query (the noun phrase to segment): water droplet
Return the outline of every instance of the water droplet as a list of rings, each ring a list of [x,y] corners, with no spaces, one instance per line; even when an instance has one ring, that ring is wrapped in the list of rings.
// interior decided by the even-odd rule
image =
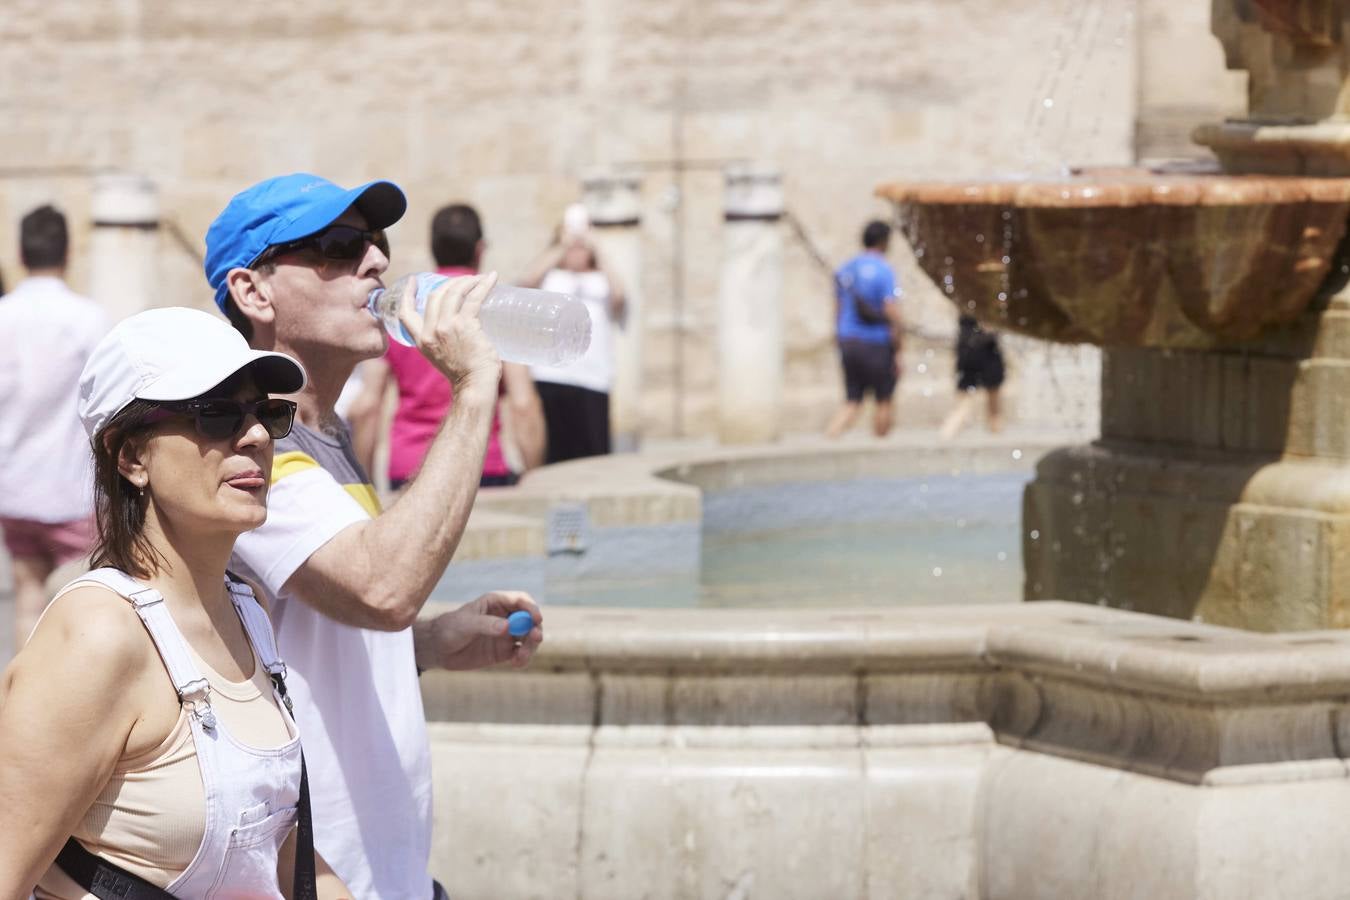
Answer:
[[[919,363],[916,368],[916,371],[921,374],[927,373],[927,365],[924,363]]]
[[[1073,494],[1071,499],[1074,505],[1082,505],[1084,498],[1084,494],[1080,491]]]
[[[983,244],[985,240],[984,234],[977,234],[975,239],[977,243]]]
[[[1003,551],[999,551],[996,558],[1000,561],[1006,561],[1007,557],[1007,553]]]
[[[1039,539],[1040,535],[1039,531],[1035,529],[1032,529],[1029,535],[1030,539],[1034,541]]]
[[[932,573],[934,577],[941,577],[943,573],[942,567],[934,567]]]
[[[1019,449],[1014,449],[1011,455],[1014,460],[1020,460],[1022,457],[1022,451]]]
[[[1001,262],[1005,265],[1010,264],[1011,260],[1010,256],[1006,255],[1001,257]]]
[[[1048,109],[1053,107],[1054,103],[1053,98],[1046,97],[1043,101],[1043,106]]]
[[[1007,292],[1001,291],[997,295],[997,299],[1001,302],[1006,302],[1008,298]]]

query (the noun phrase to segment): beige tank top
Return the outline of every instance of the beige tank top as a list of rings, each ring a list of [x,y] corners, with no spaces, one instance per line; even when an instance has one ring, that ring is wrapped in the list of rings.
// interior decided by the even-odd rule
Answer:
[[[187,870],[201,844],[205,828],[205,797],[186,710],[181,710],[172,731],[159,746],[139,756],[123,758],[73,834],[88,850],[163,889]],[[254,651],[254,671],[250,681],[230,683],[189,648],[193,661],[210,683],[212,709],[228,730],[240,742],[263,750],[283,746],[295,736],[276,703],[269,676]],[[36,900],[95,900],[54,865],[43,876],[34,893]]]

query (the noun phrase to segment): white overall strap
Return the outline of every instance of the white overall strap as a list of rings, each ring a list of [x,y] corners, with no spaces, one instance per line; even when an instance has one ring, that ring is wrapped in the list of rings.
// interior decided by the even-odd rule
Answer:
[[[182,704],[194,714],[205,728],[213,729],[216,723],[209,699],[210,685],[194,663],[184,638],[174,622],[159,592],[115,568],[106,567],[93,570],[80,577],[78,581],[94,581],[114,591],[130,601],[155,644]]]
[[[228,587],[237,612],[240,617],[253,648],[269,675],[279,675],[284,679],[286,672],[285,663],[280,659],[270,619],[257,600],[250,586],[245,583],[227,580]]]

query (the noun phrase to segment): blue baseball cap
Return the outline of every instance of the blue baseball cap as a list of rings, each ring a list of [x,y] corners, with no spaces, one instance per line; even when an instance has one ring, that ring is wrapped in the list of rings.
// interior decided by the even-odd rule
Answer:
[[[227,275],[234,268],[247,267],[270,246],[300,239],[322,231],[353,205],[363,214],[372,230],[386,228],[399,220],[407,209],[406,197],[397,185],[388,181],[371,181],[349,191],[322,177],[306,173],[295,173],[265,180],[235,195],[207,229],[204,268],[209,283],[215,291],[215,302],[223,313],[228,294]]]

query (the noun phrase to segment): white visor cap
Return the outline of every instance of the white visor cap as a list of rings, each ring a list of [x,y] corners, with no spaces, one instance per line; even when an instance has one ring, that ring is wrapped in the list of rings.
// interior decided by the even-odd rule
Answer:
[[[86,432],[92,437],[133,400],[185,400],[195,398],[248,367],[259,389],[267,393],[294,393],[303,387],[307,378],[300,364],[287,354],[252,350],[241,334],[221,318],[199,310],[177,307],[146,310],[120,322],[95,346],[80,376],[78,412]]]

